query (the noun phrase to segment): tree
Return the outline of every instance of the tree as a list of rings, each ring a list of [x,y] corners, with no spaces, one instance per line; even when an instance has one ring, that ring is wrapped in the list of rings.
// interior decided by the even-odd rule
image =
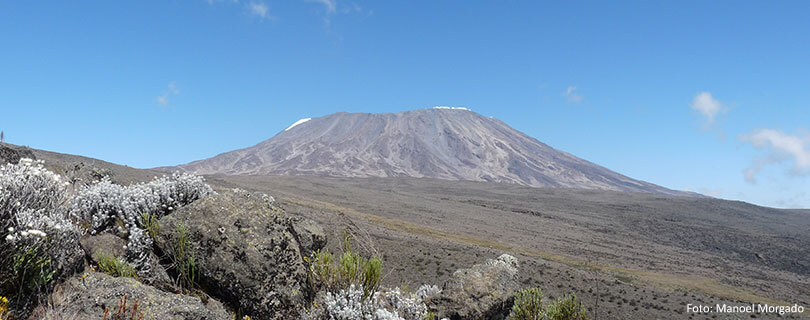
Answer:
[[[2,131],[0,131],[0,142],[4,142],[4,132]]]

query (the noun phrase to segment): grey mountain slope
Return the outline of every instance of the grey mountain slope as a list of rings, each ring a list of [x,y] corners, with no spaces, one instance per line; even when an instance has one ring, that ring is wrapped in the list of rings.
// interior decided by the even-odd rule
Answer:
[[[192,171],[201,174],[248,175],[308,175],[358,177],[424,177],[454,180],[486,181],[512,183],[537,187],[562,187],[686,195],[694,194],[677,191],[627,177],[549,146],[510,127],[501,121],[466,110],[436,109],[422,109],[395,113],[370,114],[364,113],[335,113],[302,123],[254,146],[221,154],[211,158],[164,169]]]

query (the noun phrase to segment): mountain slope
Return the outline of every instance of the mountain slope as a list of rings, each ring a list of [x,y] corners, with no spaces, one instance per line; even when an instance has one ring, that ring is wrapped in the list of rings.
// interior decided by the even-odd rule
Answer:
[[[203,174],[250,175],[315,175],[357,177],[428,177],[441,179],[504,182],[540,187],[565,187],[670,194],[687,194],[642,181],[635,180],[553,148],[510,127],[501,121],[464,109],[433,108],[395,113],[372,114],[360,113],[337,113],[297,122],[277,135],[254,146],[221,154],[214,157],[167,169],[179,169]]]

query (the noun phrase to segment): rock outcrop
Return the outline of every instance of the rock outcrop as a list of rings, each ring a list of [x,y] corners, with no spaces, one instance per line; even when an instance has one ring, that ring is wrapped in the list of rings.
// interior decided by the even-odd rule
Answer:
[[[165,252],[170,252],[174,235],[180,223],[187,228],[191,249],[195,253],[200,272],[199,281],[204,290],[235,308],[257,319],[295,319],[305,303],[310,290],[302,254],[302,243],[305,250],[318,250],[325,243],[322,230],[303,221],[296,222],[272,204],[272,198],[245,192],[235,192],[208,197],[178,210],[160,220],[162,233],[155,243]]]
[[[127,241],[111,233],[103,233],[101,234],[92,236],[88,235],[81,239],[81,245],[90,262],[97,265],[101,254],[105,254],[113,256],[123,260],[125,259]],[[164,267],[159,264],[159,259],[155,254],[150,252],[149,256],[146,260],[148,264],[148,268],[138,271],[139,280],[145,284],[150,285],[167,292],[178,292],[180,290],[169,276]]]
[[[66,318],[85,319],[102,319],[107,308],[110,312],[107,319],[112,319],[114,314],[119,307],[121,298],[126,296],[128,309],[128,313],[132,313],[132,307],[137,300],[138,310],[143,313],[145,319],[210,320],[224,320],[230,318],[224,310],[209,310],[199,298],[185,295],[164,292],[150,286],[143,284],[132,278],[116,277],[96,272],[90,272],[81,277],[75,277],[58,286],[51,297],[52,304],[48,308]]]
[[[484,264],[477,264],[470,268],[457,270],[444,284],[440,293],[428,299],[427,303],[428,307],[442,318],[447,318],[451,320],[468,319],[478,319],[487,320],[504,319],[508,314],[514,299],[514,294],[519,287],[518,278],[518,262],[516,258],[506,253],[495,259],[488,259]]]
[[[8,163],[17,164],[21,158],[37,159],[36,158],[30,148],[21,147],[9,145],[4,143],[0,143],[0,166],[4,165]]]

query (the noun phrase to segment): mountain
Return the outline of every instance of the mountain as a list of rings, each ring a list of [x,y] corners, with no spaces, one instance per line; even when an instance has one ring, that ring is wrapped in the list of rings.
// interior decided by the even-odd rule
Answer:
[[[214,157],[174,167],[165,167],[160,169],[192,171],[201,174],[247,175],[310,175],[352,177],[426,177],[453,180],[487,181],[513,183],[537,187],[564,187],[682,195],[693,194],[672,190],[646,182],[633,179],[551,147],[509,126],[503,122],[465,109],[441,107],[393,113],[336,113],[317,118],[300,120],[273,137],[254,146],[220,154]]]

